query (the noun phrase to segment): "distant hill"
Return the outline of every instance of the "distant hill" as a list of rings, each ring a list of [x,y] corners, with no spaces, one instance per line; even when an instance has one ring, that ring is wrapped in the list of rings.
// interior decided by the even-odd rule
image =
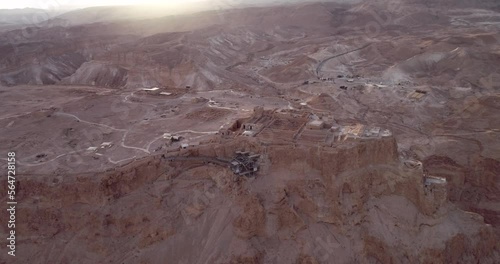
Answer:
[[[185,5],[181,8],[179,7],[175,8],[167,6],[162,7],[140,6],[110,6],[92,7],[75,10],[57,16],[58,19],[67,21],[69,25],[89,24],[91,23],[130,20],[138,20],[158,18],[175,14],[182,14],[208,10],[209,8],[203,6]]]
[[[173,4],[169,5],[165,4],[161,7],[155,6],[102,6],[79,9],[67,12],[56,17],[61,21],[65,21],[70,25],[77,25],[104,22],[132,20],[154,19],[174,15],[181,15],[205,11],[222,10],[273,5],[279,6],[286,5],[291,5],[301,3],[320,2],[317,0],[257,0],[253,1],[239,0],[217,0],[215,1],[186,3],[181,6],[177,6]],[[352,4],[360,2],[364,0],[327,0],[326,2],[348,3]]]
[[[40,9],[28,8],[23,9],[0,9],[0,25],[30,25],[37,24],[43,21],[45,21],[59,14],[59,12]]]

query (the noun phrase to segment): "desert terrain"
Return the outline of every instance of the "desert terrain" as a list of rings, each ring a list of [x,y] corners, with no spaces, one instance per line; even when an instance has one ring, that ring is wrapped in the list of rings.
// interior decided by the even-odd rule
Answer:
[[[14,259],[1,251],[0,263],[500,263],[500,6],[494,1],[470,1],[376,0],[278,3],[274,5],[241,5],[180,15],[126,19],[121,8],[107,18],[93,9],[76,10],[29,26],[12,22],[0,30],[0,148],[5,165],[8,152],[16,151],[17,169],[17,255]],[[230,164],[241,151],[258,155],[258,171],[241,177]],[[1,203],[7,203],[7,178],[1,178]],[[2,237],[9,231],[2,221]],[[8,219],[7,211],[2,210],[2,219]]]

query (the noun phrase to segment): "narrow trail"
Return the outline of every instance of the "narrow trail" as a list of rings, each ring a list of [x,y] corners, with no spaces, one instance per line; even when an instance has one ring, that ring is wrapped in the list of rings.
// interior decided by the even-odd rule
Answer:
[[[477,140],[478,139],[469,138],[462,136],[455,135],[451,134],[437,134],[436,137],[440,136],[441,137],[445,137],[452,138],[456,140],[462,140],[474,142],[478,147],[479,149],[479,153],[481,153],[484,151],[484,147],[481,141]]]
[[[86,150],[78,150],[76,151],[72,151],[67,153],[61,154],[50,160],[44,162],[36,163],[29,163],[18,161],[17,162],[19,165],[29,167],[34,167],[44,165],[53,162],[62,157],[78,153],[85,151]]]
[[[368,44],[350,51],[344,52],[340,54],[335,55],[328,58],[319,63],[316,69],[316,75],[319,76],[319,74],[325,63],[335,58],[349,54],[366,48],[373,44],[372,43],[368,43]]]
[[[104,124],[87,121],[81,119],[75,115],[66,113],[58,112],[60,113],[54,113],[54,115],[60,116],[64,116],[73,118],[80,122],[96,126],[100,126],[106,128],[116,131],[126,132],[127,130],[124,129],[120,129],[106,125]]]
[[[122,147],[128,149],[138,150],[147,153],[145,154],[150,154],[150,151],[147,149],[142,148],[138,147],[129,146],[125,144],[125,141],[127,136],[129,132],[130,131],[126,131],[121,140],[120,145]]]
[[[136,91],[135,91],[129,94],[124,97],[123,98],[122,102],[126,103],[131,104],[146,105],[155,108],[158,106],[150,103],[138,102],[130,101],[129,98],[135,96]]]
[[[125,143],[128,135],[132,129],[122,129],[110,126],[105,124],[93,122],[88,121],[84,120],[77,116],[72,114],[62,112],[58,112],[53,114],[56,116],[60,116],[72,118],[82,123],[94,126],[102,127],[108,129],[119,132],[123,133],[119,145],[120,147],[133,150],[140,151],[146,154],[151,154],[150,149],[153,143],[163,138],[163,136],[156,137],[146,144],[145,148],[139,147],[130,146]],[[33,163],[18,161],[20,165],[30,167],[34,167],[44,165],[55,161],[61,158],[69,155],[78,154],[87,151],[86,149],[82,150],[78,150],[72,151],[58,155],[52,159],[42,162],[37,163]],[[175,134],[190,133],[194,134],[209,135],[215,134],[219,131],[201,131],[187,130],[184,130],[171,133]],[[132,157],[124,159],[119,161],[115,161],[108,157],[108,161],[111,163],[116,164],[132,159],[136,157],[136,154]]]
[[[214,105],[208,104],[209,109],[210,108],[213,108],[227,110],[233,111],[237,111],[240,109],[235,108],[225,107]]]
[[[171,162],[180,161],[197,161],[211,163],[222,166],[224,167],[229,166],[229,161],[220,158],[216,158],[208,156],[198,156],[192,157],[194,156],[187,157],[181,156],[177,156],[175,157],[168,157],[167,160]]]
[[[173,132],[173,134],[189,133],[198,134],[215,134],[219,132],[217,131],[205,131],[207,132],[199,131],[187,130],[183,130],[181,131]]]
[[[32,112],[26,112],[24,113],[23,113],[15,115],[3,117],[0,118],[0,120],[10,119],[20,117],[34,113]]]
[[[115,161],[112,159],[108,157],[108,161],[111,163],[116,165],[117,164],[127,161],[137,158],[137,156],[135,156],[121,160],[117,161]]]

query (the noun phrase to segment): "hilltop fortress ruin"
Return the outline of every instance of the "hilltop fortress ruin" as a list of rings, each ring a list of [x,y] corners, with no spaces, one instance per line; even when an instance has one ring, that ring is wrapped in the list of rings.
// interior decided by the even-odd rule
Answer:
[[[27,232],[36,227],[43,236],[51,236],[63,230],[76,232],[94,227],[81,242],[91,252],[91,258],[99,259],[99,250],[115,251],[118,245],[104,242],[110,239],[126,239],[140,245],[139,251],[156,250],[173,262],[187,261],[192,263],[199,259],[210,259],[220,262],[250,258],[250,264],[273,258],[283,240],[295,251],[286,256],[286,260],[309,259],[326,260],[336,255],[343,261],[375,258],[384,261],[407,259],[411,262],[436,259],[433,246],[416,248],[411,246],[418,241],[427,241],[431,233],[433,243],[449,245],[464,233],[469,252],[491,252],[492,229],[485,226],[481,216],[459,210],[448,202],[446,180],[426,174],[421,162],[400,157],[395,139],[387,129],[357,124],[339,125],[329,115],[321,117],[298,111],[279,111],[256,108],[252,115],[224,127],[213,137],[199,144],[182,147],[185,143],[177,142],[164,151],[131,162],[123,166],[98,173],[82,173],[66,175],[63,179],[56,175],[25,175],[20,188],[24,204],[35,203],[36,207],[26,207],[22,211],[26,219],[33,219],[20,223],[19,232]],[[25,238],[31,243],[23,250],[36,250],[37,238]],[[145,229],[136,228],[150,222],[160,223]],[[88,217],[80,217],[80,209],[91,212]],[[364,244],[351,244],[352,238],[359,238]],[[203,248],[203,251],[182,251],[192,247]],[[413,234],[401,242],[399,234]],[[206,240],[196,239],[196,234],[206,234]],[[266,251],[257,251],[255,243],[265,247]],[[96,214],[96,207],[111,213]],[[140,207],[129,205],[133,201],[140,202]],[[329,241],[327,247],[317,241]],[[441,255],[442,260],[448,260],[449,256]],[[94,226],[95,221],[105,225]]]
[[[15,151],[16,183],[4,177],[0,184],[4,206],[10,201],[8,185],[15,186],[17,263],[149,263],[210,264],[437,263],[500,263],[500,71],[499,1],[404,0],[348,1],[258,1],[218,1],[231,7],[192,14],[155,17],[146,9],[139,21],[135,7],[109,6],[78,9],[50,19],[19,19],[38,15],[43,10],[0,10],[0,92],[2,99],[0,118],[0,144],[6,166],[10,162],[6,154]],[[9,219],[8,210],[0,211],[0,218]],[[0,231],[9,234],[8,226],[2,224]],[[212,1],[206,1],[212,9],[219,9]]]

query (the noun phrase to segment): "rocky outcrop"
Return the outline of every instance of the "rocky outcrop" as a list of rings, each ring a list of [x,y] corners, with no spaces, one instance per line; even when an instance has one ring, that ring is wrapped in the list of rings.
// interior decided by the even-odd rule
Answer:
[[[500,201],[500,182],[498,178],[500,175],[500,162],[490,158],[480,158],[474,161],[474,168],[465,167],[458,164],[450,158],[438,156],[432,156],[424,161],[424,166],[428,172],[430,174],[446,178],[449,183],[448,188],[449,196],[449,200],[456,203],[465,210],[472,211],[480,214],[484,217],[486,222],[495,226],[500,226],[500,213],[499,209]]]
[[[103,87],[120,88],[125,86],[127,82],[128,70],[120,66],[106,63],[92,61],[84,64],[72,75],[61,82],[65,84],[81,85],[85,85]]]
[[[500,249],[498,239],[491,226],[485,225],[481,216],[459,210],[446,200],[446,187],[424,185],[422,168],[408,168],[398,160],[395,141],[391,138],[355,141],[333,148],[303,146],[263,145],[253,138],[231,140],[224,144],[214,144],[145,158],[116,169],[100,173],[69,175],[24,175],[19,177],[20,184],[18,197],[20,204],[18,230],[20,234],[37,234],[37,236],[20,235],[19,248],[25,252],[21,259],[37,257],[43,262],[55,262],[84,257],[91,263],[120,259],[126,263],[151,262],[161,259],[168,259],[176,263],[356,263],[442,263],[469,262],[480,259],[483,263],[494,263],[499,257]],[[168,156],[208,156],[229,159],[237,149],[261,153],[261,170],[256,178],[238,178],[229,169],[217,164],[209,164],[202,159],[184,159],[169,161]],[[56,245],[66,249],[49,256],[43,253]]]
[[[8,71],[0,69],[0,83],[7,86],[11,86],[23,84],[50,85],[58,83],[63,79],[75,73],[80,66],[86,61],[85,57],[79,53],[72,52],[64,54],[51,56],[43,58],[29,58],[33,61],[23,63],[23,65],[17,66],[17,70],[13,71]],[[12,69],[13,67],[7,64],[6,63],[7,69]]]

